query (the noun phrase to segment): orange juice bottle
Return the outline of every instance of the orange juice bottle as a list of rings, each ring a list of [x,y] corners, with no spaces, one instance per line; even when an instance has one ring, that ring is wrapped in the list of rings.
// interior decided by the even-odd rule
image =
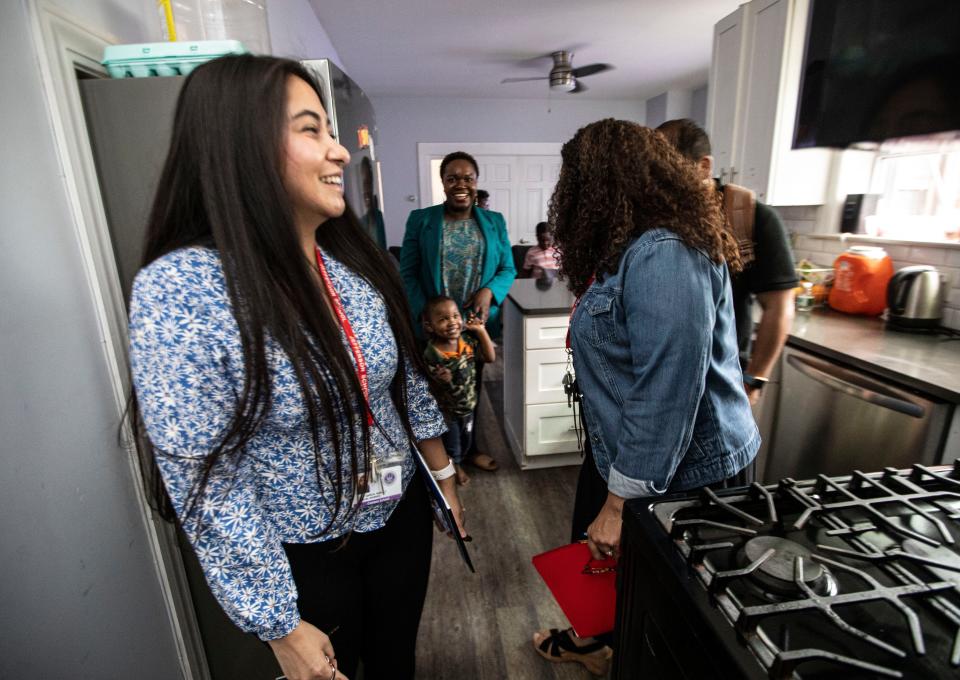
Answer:
[[[845,313],[875,316],[881,314],[886,307],[887,293],[887,286],[893,274],[893,265],[891,259],[882,248],[869,246],[851,246],[834,261],[835,279],[828,299],[829,307]]]

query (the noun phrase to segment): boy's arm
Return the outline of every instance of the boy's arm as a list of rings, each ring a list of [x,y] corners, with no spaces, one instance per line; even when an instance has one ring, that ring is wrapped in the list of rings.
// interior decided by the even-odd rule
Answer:
[[[486,328],[481,322],[474,324],[467,324],[466,328],[476,336],[478,343],[478,347],[480,351],[480,355],[484,362],[491,363],[496,360],[496,352],[494,344],[488,333]]]

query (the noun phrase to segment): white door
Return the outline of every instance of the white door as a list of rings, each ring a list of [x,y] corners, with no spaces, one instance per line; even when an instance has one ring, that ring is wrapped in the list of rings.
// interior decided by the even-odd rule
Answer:
[[[522,244],[536,244],[535,228],[537,223],[547,220],[547,213],[549,202],[558,178],[561,163],[560,156],[520,156],[522,174],[519,189],[519,205],[514,223],[508,222],[512,242]]]
[[[490,195],[489,208],[504,215],[511,244],[535,244],[535,224],[547,220],[547,208],[561,167],[560,144],[546,143],[511,144],[505,143],[472,143],[452,144],[418,143],[422,205],[435,205],[445,200],[439,173],[439,165],[443,155],[451,149],[460,149],[472,154],[477,161],[480,173],[477,188],[487,190]]]
[[[490,194],[488,209],[503,214],[509,231],[517,220],[517,186],[520,172],[517,156],[488,155],[477,155],[476,158],[480,171],[477,188],[485,190]]]

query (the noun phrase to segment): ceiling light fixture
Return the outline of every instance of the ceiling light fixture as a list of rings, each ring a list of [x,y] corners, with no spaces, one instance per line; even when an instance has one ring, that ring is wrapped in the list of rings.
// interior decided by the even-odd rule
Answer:
[[[576,85],[575,79],[570,72],[561,73],[551,76],[550,81],[550,89],[553,90],[565,92],[569,92],[575,89]]]

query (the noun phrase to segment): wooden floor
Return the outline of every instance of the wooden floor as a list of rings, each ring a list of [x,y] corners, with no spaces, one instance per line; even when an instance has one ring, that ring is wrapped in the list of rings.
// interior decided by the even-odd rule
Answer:
[[[502,431],[502,361],[484,369],[484,387],[478,424],[479,446],[499,461],[500,469],[493,474],[468,468],[472,482],[462,490],[468,529],[474,540],[468,546],[478,573],[472,575],[461,561],[451,540],[436,535],[430,585],[418,639],[418,678],[434,680],[521,680],[593,678],[583,667],[576,663],[554,664],[543,659],[532,650],[531,634],[539,628],[566,627],[566,620],[530,562],[533,555],[569,541],[569,532],[578,467],[569,467],[521,472],[507,445]]]

